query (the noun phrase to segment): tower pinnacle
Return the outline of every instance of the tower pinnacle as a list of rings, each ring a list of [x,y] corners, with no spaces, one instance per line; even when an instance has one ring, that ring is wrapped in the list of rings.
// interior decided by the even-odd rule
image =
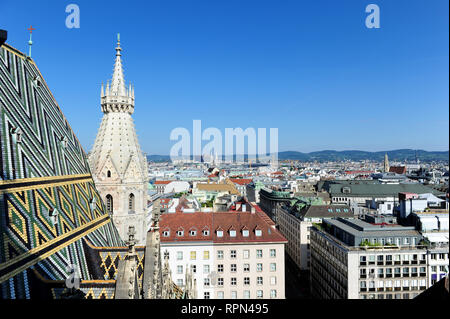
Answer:
[[[32,31],[36,29],[34,28],[30,25],[30,28],[26,29],[30,31],[30,38],[28,42],[29,46],[29,52],[28,56],[31,57],[31,47],[33,42],[32,41]]]
[[[106,90],[101,92],[101,104],[103,112],[127,112],[132,114],[134,110],[134,91],[131,87],[127,90],[125,83],[123,72],[121,57],[121,53],[122,49],[120,45],[120,34],[117,34],[117,42],[114,68],[112,78],[110,86],[108,81],[106,86]]]

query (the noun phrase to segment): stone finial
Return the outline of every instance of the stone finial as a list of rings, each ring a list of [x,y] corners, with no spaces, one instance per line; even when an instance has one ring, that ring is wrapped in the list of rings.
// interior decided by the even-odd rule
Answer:
[[[135,247],[136,241],[134,235],[136,234],[135,227],[133,226],[129,226],[128,230],[128,234],[129,238],[127,242],[127,244],[129,248],[129,254],[134,254],[135,252]]]

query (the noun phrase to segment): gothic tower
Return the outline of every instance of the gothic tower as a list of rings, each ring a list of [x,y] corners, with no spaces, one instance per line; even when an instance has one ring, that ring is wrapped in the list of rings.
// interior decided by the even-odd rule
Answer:
[[[385,153],[384,160],[384,172],[389,172],[390,169],[388,157],[387,153]]]
[[[147,162],[140,148],[134,126],[132,115],[134,111],[134,88],[130,85],[128,90],[125,86],[121,57],[120,36],[118,35],[115,64],[111,83],[107,82],[106,88],[101,87],[101,109],[104,114],[93,148],[89,155],[89,165],[96,185],[117,228],[122,239],[126,241],[129,225],[135,228],[137,244],[143,244],[145,240],[146,228],[147,195],[148,173]]]

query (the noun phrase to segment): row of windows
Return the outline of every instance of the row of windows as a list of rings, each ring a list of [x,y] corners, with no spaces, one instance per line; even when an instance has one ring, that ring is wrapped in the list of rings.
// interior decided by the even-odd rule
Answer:
[[[387,295],[381,294],[375,294],[361,295],[361,299],[411,299],[417,296],[419,294],[417,293],[397,293],[395,294],[385,294]]]
[[[177,274],[183,274],[184,272],[184,266],[182,265],[177,265]],[[206,274],[210,273],[210,265],[203,265],[203,273]],[[256,271],[258,272],[262,272],[263,270],[263,264],[261,263],[257,263],[256,266]],[[218,266],[217,264],[217,272],[219,273],[223,273],[224,271],[224,266],[223,264],[219,264]],[[276,263],[270,263],[270,271],[274,273],[277,269]],[[230,272],[237,272],[237,265],[235,264],[231,264],[230,267]],[[243,267],[243,271],[246,272],[250,272],[250,264],[244,264]],[[190,265],[192,273],[197,273],[197,265]]]
[[[211,283],[211,279],[209,278],[204,278],[204,286],[209,288],[211,284],[215,284],[216,283]],[[230,285],[232,286],[236,286],[238,282],[236,277],[232,277],[231,279],[230,277]],[[243,285],[248,286],[251,282],[250,277],[244,277],[243,280]],[[221,287],[224,286],[224,278],[217,278],[217,286]],[[270,284],[272,285],[276,285],[277,281],[276,277],[272,276],[271,278],[270,276]],[[263,285],[263,277],[257,277],[257,282],[256,280],[257,285]]]
[[[243,293],[243,299],[248,299],[252,298],[251,293],[249,290],[244,290]],[[257,290],[256,293],[256,298],[259,299],[264,298],[263,291],[264,290]],[[277,290],[273,289],[271,290],[270,291],[270,298],[277,298]],[[217,291],[217,299],[224,299],[224,292],[222,291]],[[231,298],[229,299],[237,299],[238,297],[237,291],[231,291]],[[204,299],[210,299],[211,295],[210,292],[204,292]]]
[[[237,258],[237,251],[235,250],[230,250],[229,253],[229,258],[233,259]],[[204,252],[203,250],[203,259],[205,260],[209,260],[210,256],[210,252],[209,250],[205,250]],[[183,255],[183,251],[177,251],[176,255],[176,259],[179,260],[183,260],[184,256]],[[243,250],[243,258],[245,259],[249,259],[250,257],[250,250]],[[190,251],[190,260],[196,260],[197,258],[197,252],[195,251]],[[256,258],[263,258],[263,250],[261,249],[257,249],[256,252]],[[222,250],[218,250],[217,253],[217,259],[223,259],[224,257],[224,251]],[[269,255],[272,259],[276,257],[276,249],[270,249],[269,251]],[[170,259],[170,254],[168,251],[164,251],[164,256],[166,259]]]
[[[176,236],[179,237],[183,237],[184,235],[184,229],[180,229],[176,231]],[[249,230],[245,229],[241,230],[243,238],[244,237],[249,237]],[[192,236],[197,236],[197,230],[193,229],[189,230],[189,236],[194,237]],[[254,230],[255,236],[259,237],[262,236],[262,230],[256,229]],[[228,233],[230,237],[236,237],[236,230],[229,230]],[[225,235],[224,234],[223,230],[217,230],[216,233],[217,237],[222,237]],[[170,230],[164,230],[163,232],[163,236],[165,237],[169,237],[170,235]],[[209,230],[203,230],[201,235],[205,236],[209,236]]]
[[[108,194],[106,196],[106,206],[108,213],[113,213],[113,199],[112,195]],[[134,211],[135,209],[135,197],[133,193],[131,193],[128,198],[128,207],[130,211]]]
[[[450,254],[441,253],[437,254],[438,253],[432,253],[430,256],[431,259],[434,260],[443,260],[448,259],[448,255]]]
[[[442,272],[448,272],[448,266],[441,265],[440,267],[439,265],[439,271]],[[431,272],[436,273],[437,273],[437,266],[431,266]]]
[[[411,288],[415,290],[420,289],[425,289],[426,285],[426,279],[420,280],[402,280],[376,281],[378,282],[372,281],[360,281],[360,290],[364,291],[367,289],[375,291],[375,289],[382,290],[386,287],[386,290],[390,290],[392,288],[407,288],[407,289]]]
[[[411,276],[416,276],[420,272],[421,277],[426,275],[426,267],[406,267],[400,268],[402,267],[397,267],[395,268],[377,268],[377,276],[381,278],[385,276],[388,277],[392,277],[392,274],[394,274],[394,277],[400,277],[401,275],[406,276],[413,275]],[[363,269],[360,269],[360,278],[364,278],[368,275],[372,277],[375,277],[375,269],[369,269],[369,273],[365,268],[361,268]]]
[[[189,232],[189,236],[197,236],[197,230],[193,229],[192,228]],[[161,234],[165,237],[169,237],[170,235],[170,230],[164,230]],[[180,229],[182,230],[177,230],[176,233],[177,236],[180,237],[184,236],[184,230]],[[209,236],[210,233],[208,229],[204,229],[203,231],[202,229],[202,235],[205,236]]]
[[[400,262],[400,261],[407,262],[422,261],[426,261],[426,255],[424,254],[397,254],[393,255],[361,255],[360,258],[360,263],[364,263],[375,264],[376,261],[378,263],[382,263],[387,262],[385,263]]]

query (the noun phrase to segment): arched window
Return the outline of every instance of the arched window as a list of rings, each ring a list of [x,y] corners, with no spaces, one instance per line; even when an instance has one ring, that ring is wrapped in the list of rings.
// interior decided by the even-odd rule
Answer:
[[[109,169],[107,172],[107,177],[110,178],[111,176],[111,172]]]
[[[108,213],[113,213],[113,197],[109,194],[107,195],[106,196],[106,206]]]
[[[134,201],[135,197],[133,193],[132,192],[129,196],[129,210],[134,211],[134,206],[135,208]]]

